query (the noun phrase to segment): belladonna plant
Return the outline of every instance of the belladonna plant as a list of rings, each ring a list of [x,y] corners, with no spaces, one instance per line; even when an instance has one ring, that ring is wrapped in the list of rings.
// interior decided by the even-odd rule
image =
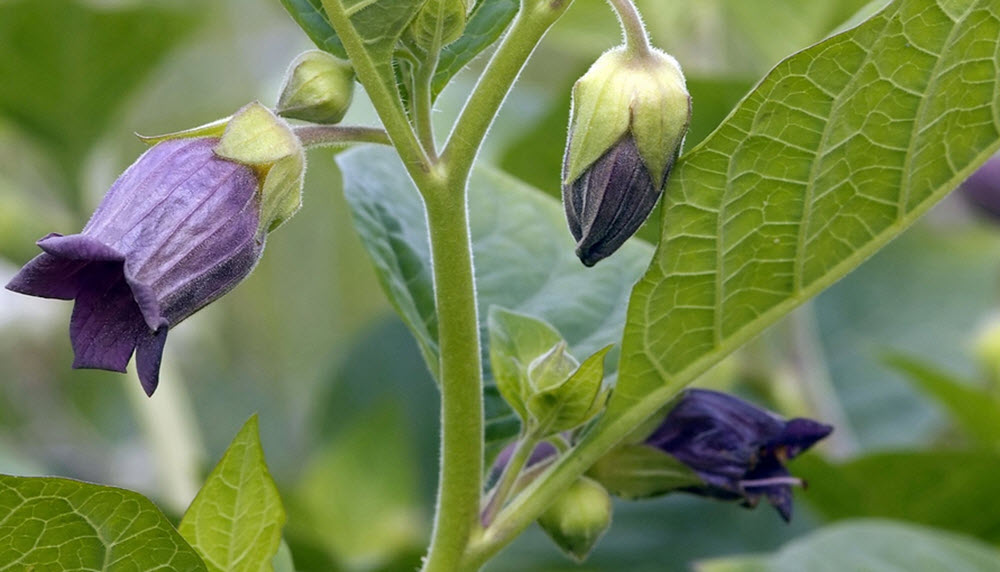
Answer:
[[[574,0],[282,0],[319,48],[293,61],[274,112],[254,103],[214,124],[149,140],[154,146],[117,180],[80,233],[40,239],[41,252],[7,285],[12,291],[76,301],[70,327],[76,366],[123,370],[134,353],[143,388],[152,395],[166,338],[173,327],[247,278],[263,252],[268,235],[299,208],[306,147],[376,142],[391,149],[360,148],[338,155],[343,191],[386,294],[414,335],[441,397],[438,488],[424,572],[478,570],[534,522],[574,558],[586,558],[612,523],[615,496],[634,500],[678,491],[753,506],[769,502],[786,521],[792,516],[795,458],[830,434],[832,426],[806,418],[786,419],[729,394],[685,387],[720,371],[714,366],[886,245],[998,150],[998,11],[995,0],[895,0],[861,23],[783,60],[695,147],[680,154],[694,109],[679,62],[651,45],[631,0],[608,0],[621,22],[626,41],[598,58],[573,89],[561,184],[566,231],[556,201],[509,177],[475,166],[490,128],[530,56]],[[161,518],[171,549],[132,553],[141,569],[206,570],[156,561],[160,552],[187,553],[220,569],[269,569],[286,533],[291,550],[341,544],[317,537],[298,543],[302,520],[283,532],[286,516],[250,423],[198,496],[178,530]],[[484,50],[491,53],[472,87],[447,135],[435,131],[435,100],[456,73]],[[55,497],[52,488],[0,477],[0,491],[22,486],[0,504],[0,521],[34,542],[35,512],[3,513],[33,487]],[[342,127],[357,81],[379,120],[379,127]],[[660,200],[663,206],[656,246],[629,240]],[[127,538],[141,546],[166,546],[110,527],[101,538]],[[373,498],[362,490],[345,483],[330,496]],[[833,550],[824,551],[831,569],[846,569]],[[806,402],[824,417],[823,391]],[[163,516],[152,510],[130,522],[149,523]],[[101,559],[118,547],[99,545],[91,552]],[[78,546],[63,536],[44,546]],[[345,527],[330,526],[309,535],[334,534]],[[20,563],[45,567],[29,553]]]

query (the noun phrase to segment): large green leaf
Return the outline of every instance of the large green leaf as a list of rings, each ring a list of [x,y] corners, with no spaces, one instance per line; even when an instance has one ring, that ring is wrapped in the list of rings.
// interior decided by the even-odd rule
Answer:
[[[90,148],[101,135],[106,125],[131,92],[155,66],[158,60],[186,34],[194,21],[185,9],[163,3],[128,4],[111,8],[74,0],[20,1],[0,2],[0,90],[0,116],[9,119],[27,133],[44,144],[56,157],[71,186]]]
[[[810,505],[829,518],[875,517],[896,518],[976,536],[995,544],[1000,544],[1000,497],[997,493],[997,476],[1000,472],[1000,455],[995,450],[970,451],[876,453],[841,464],[828,463],[815,455],[807,455],[794,463],[794,473],[810,483],[809,490],[803,497]]]
[[[559,204],[539,191],[495,170],[480,167],[474,172],[469,189],[470,215],[480,313],[484,318],[491,304],[546,320],[567,340],[574,355],[588,356],[620,338],[628,292],[650,255],[649,246],[635,241],[598,266],[588,270],[575,258],[573,242]],[[416,338],[432,373],[437,370],[438,346],[426,222],[420,197],[392,150],[365,146],[337,156],[343,172],[345,192],[363,241],[373,261],[385,292]],[[489,381],[487,391],[488,438],[504,439],[517,430],[517,422]]]
[[[780,63],[744,101],[713,135],[678,162],[665,193],[661,241],[651,266],[633,293],[623,345],[620,380],[605,419],[614,421],[655,392],[658,403],[796,306],[833,283],[905,229],[998,149],[1000,7],[989,0],[900,0],[855,29],[833,37]]]
[[[159,509],[144,497],[131,491],[58,478],[31,478],[0,476],[0,570],[91,571],[185,570],[205,572],[206,568],[196,551],[182,538]]]
[[[201,553],[210,571],[217,572],[274,570],[272,562],[280,546],[282,528],[285,522],[285,513],[276,487],[268,471],[259,439],[258,420],[255,414],[244,425],[186,512],[178,530]]]
[[[877,572],[916,571],[925,572],[951,572],[957,570],[969,572],[993,572],[1000,568],[1000,553],[991,547],[973,539],[930,529],[890,521],[870,520],[859,520],[824,528],[803,538],[793,541],[772,555],[728,558],[701,562],[694,567],[699,572],[827,572],[854,571]]]

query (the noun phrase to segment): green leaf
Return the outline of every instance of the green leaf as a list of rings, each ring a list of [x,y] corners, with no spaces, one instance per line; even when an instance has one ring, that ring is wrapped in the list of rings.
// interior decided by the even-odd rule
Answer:
[[[778,65],[744,101],[713,135],[679,161],[665,190],[661,241],[653,262],[633,293],[622,351],[621,378],[605,419],[611,421],[635,409],[650,393],[658,394],[642,407],[665,401],[681,387],[790,310],[836,281],[905,229],[998,149],[1000,97],[996,73],[1000,43],[1000,8],[993,2],[982,0],[902,0],[858,27],[796,54]]]
[[[173,527],[165,516],[152,502],[135,492],[59,478],[28,478],[0,475],[0,570],[93,571],[180,570],[207,571],[198,554]]]
[[[434,96],[440,93],[452,78],[475,58],[478,54],[491,45],[502,35],[519,9],[520,0],[480,0],[470,15],[463,34],[459,39],[445,47],[441,52],[437,68],[432,84],[432,91]]]
[[[78,173],[89,151],[129,95],[155,67],[157,62],[189,31],[194,21],[188,12],[169,3],[145,4],[128,3],[111,7],[70,0],[0,2],[0,115],[44,144],[56,157],[70,185],[75,184]]]
[[[559,333],[548,323],[526,315],[508,311],[494,305],[489,310],[487,322],[490,363],[496,386],[505,400],[523,420],[528,419],[526,400],[531,389],[529,381],[529,367],[534,360],[547,352],[563,340]]]
[[[997,495],[996,480],[1000,470],[1000,453],[988,450],[971,451],[876,453],[841,464],[831,464],[814,455],[806,455],[794,462],[793,472],[810,483],[809,489],[802,498],[828,518],[874,517],[896,518],[976,536],[994,544],[1000,544],[1000,528],[998,522],[1000,499]]]
[[[976,540],[931,529],[891,521],[871,520],[859,520],[826,527],[788,544],[774,554],[765,556],[734,557],[698,562],[694,568],[697,572],[766,572],[837,571],[892,572],[903,571],[946,572],[957,570],[971,572],[987,572],[997,570],[1000,565],[1000,552]]]
[[[342,43],[338,37],[323,9],[321,0],[281,0],[282,4],[291,16],[318,48],[328,52],[342,59],[349,59]]]
[[[585,360],[572,374],[569,378],[559,385],[536,393],[529,398],[527,405],[529,411],[538,424],[542,437],[573,429],[587,422],[599,413],[603,408],[608,393],[601,391],[604,375],[604,358],[612,346],[607,346]]]
[[[980,389],[970,382],[964,382],[916,358],[898,353],[891,353],[883,358],[886,364],[903,374],[927,394],[935,399],[948,410],[956,423],[981,444],[989,446],[1000,446],[1000,399],[985,388]]]
[[[281,542],[281,531],[286,518],[277,489],[268,471],[259,439],[258,420],[255,414],[244,425],[186,512],[179,526],[180,533],[199,551],[211,571],[256,571],[273,570],[272,562]]]
[[[628,293],[651,254],[648,245],[634,240],[592,270],[584,267],[574,255],[574,243],[565,222],[561,205],[541,192],[495,170],[481,167],[475,170],[469,187],[470,217],[480,315],[485,317],[494,305],[543,319],[565,337],[574,355],[589,355],[620,339]],[[425,218],[420,197],[393,151],[375,147],[359,147],[336,157],[344,175],[344,190],[363,242],[372,259],[384,291],[418,341],[431,372],[437,371],[437,332]],[[488,441],[497,442],[515,434],[519,426],[487,374],[486,400]],[[489,341],[485,331],[481,339]]]

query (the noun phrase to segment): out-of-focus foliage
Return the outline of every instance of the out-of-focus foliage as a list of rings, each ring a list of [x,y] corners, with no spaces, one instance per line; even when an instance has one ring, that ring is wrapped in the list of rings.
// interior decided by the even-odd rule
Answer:
[[[831,526],[787,545],[775,554],[766,556],[737,557],[703,562],[695,566],[696,572],[789,572],[805,570],[864,570],[872,572],[903,570],[937,571],[964,570],[971,572],[988,572],[996,569],[998,554],[995,548],[966,538],[920,527],[876,520],[872,521],[857,521]]]
[[[259,410],[262,445],[289,516],[279,570],[303,570],[413,570],[427,540],[438,458],[437,394],[420,349],[388,303],[353,225],[331,150],[311,151],[303,210],[270,239],[265,258],[247,282],[178,329],[166,359],[176,371],[168,380],[193,408],[201,462],[219,459],[247,416]],[[870,515],[916,522],[997,544],[1000,515],[984,473],[995,473],[995,453],[984,453],[964,409],[886,366],[881,359],[887,349],[921,357],[956,382],[977,380],[967,350],[978,324],[998,303],[1000,231],[967,218],[960,205],[947,201],[925,221],[819,297],[814,304],[818,343],[826,360],[802,362],[799,341],[766,334],[799,369],[764,360],[765,389],[727,370],[713,384],[778,398],[789,386],[807,408],[825,389],[848,422],[837,430],[853,437],[837,459],[810,453],[789,466],[809,479],[809,491],[798,495],[795,520],[786,526],[771,513],[680,495],[615,506],[614,524],[590,556],[584,570],[681,571],[698,559],[774,552],[789,542],[815,543],[826,522]],[[276,0],[211,0],[200,2],[77,0],[0,2],[0,279],[0,283],[37,250],[31,242],[48,232],[76,232],[109,183],[144,148],[131,134],[167,132],[226,116],[254,98],[273,106],[287,62],[312,45]],[[156,441],[132,401],[133,380],[103,372],[69,370],[71,355],[65,328],[69,305],[31,300],[0,290],[0,473],[56,474],[137,489],[159,501],[176,521],[185,506],[167,506]],[[744,93],[779,59],[827,36],[867,1],[722,0],[688,3],[639,0],[655,40],[685,66],[694,102],[694,120],[686,148],[691,149],[723,120]],[[557,196],[571,84],[597,56],[620,40],[616,22],[603,2],[580,0],[548,35],[507,104],[482,155],[531,185]],[[490,570],[576,570],[535,527],[489,565]],[[512,269],[480,284],[480,292],[514,308],[528,285],[509,282],[526,254],[491,243],[501,251],[477,250],[477,266]],[[556,207],[533,192],[530,231],[545,240],[571,242]],[[458,68],[483,61],[457,54],[448,71],[458,83],[441,93],[439,118],[452,117],[473,77]],[[582,343],[588,332],[560,312],[541,303],[530,309],[551,320],[572,343]],[[344,123],[375,123],[362,93]],[[480,239],[488,239],[493,210],[510,206],[485,202],[479,213]],[[484,182],[505,181],[498,193],[521,193],[525,187],[489,170]],[[816,390],[800,372],[823,372],[831,386]],[[488,414],[501,419],[510,412],[495,398]],[[572,247],[551,246],[554,260],[572,256]],[[392,208],[416,198],[400,193],[384,205]],[[615,299],[628,290],[615,281]]]

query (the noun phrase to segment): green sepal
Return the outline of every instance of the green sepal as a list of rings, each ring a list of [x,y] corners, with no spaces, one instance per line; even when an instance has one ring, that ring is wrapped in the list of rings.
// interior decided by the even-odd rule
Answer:
[[[614,345],[609,345],[588,358],[560,384],[535,393],[527,400],[527,407],[537,431],[543,438],[563,431],[571,430],[589,421],[602,411],[611,390],[603,388],[604,368],[604,358]]]
[[[281,116],[321,124],[335,124],[341,121],[349,108],[353,97],[354,83],[354,72],[350,63],[319,50],[310,50],[299,55],[290,64],[276,108],[276,113]]]
[[[489,310],[487,321],[490,361],[493,375],[498,391],[523,421],[529,419],[526,404],[527,398],[531,391],[528,370],[534,360],[550,351],[555,345],[563,341],[559,333],[548,323],[530,316],[510,311],[493,305]]]
[[[702,485],[705,484],[692,469],[675,458],[653,447],[640,444],[626,444],[613,449],[590,468],[587,475],[599,482],[612,494],[624,499],[635,500],[665,494],[678,489]]]
[[[551,348],[544,354],[534,359],[528,367],[528,379],[532,393],[545,391],[559,386],[566,382],[573,373],[579,366],[579,362],[571,355],[567,353],[567,345],[565,341],[560,341]]]
[[[291,217],[300,207],[305,168],[305,153],[300,141],[288,125],[263,105],[253,101],[234,114],[214,151],[220,157],[254,167],[261,179],[260,198],[261,211],[258,238],[262,237],[276,228]]]
[[[219,119],[203,125],[188,129],[165,134],[150,136],[146,136],[136,133],[135,135],[144,143],[151,146],[167,140],[204,137],[221,137],[225,131],[232,116]]]
[[[620,74],[629,59],[621,48],[607,52],[601,56],[575,84],[572,93],[572,107],[563,184],[570,184],[580,177],[589,167],[622,139],[628,131],[631,121],[630,105],[631,101],[630,92],[622,82],[628,80]]]
[[[673,57],[654,49],[649,55],[638,59],[635,64],[645,72],[644,77],[635,77],[634,85],[631,131],[640,154],[657,188],[662,188],[669,169],[678,156],[690,123],[691,103],[684,76],[679,65]]]
[[[610,496],[600,484],[586,477],[580,477],[563,492],[557,499],[538,519],[538,523],[550,538],[569,556],[578,562],[583,562],[611,524],[613,507]]]

